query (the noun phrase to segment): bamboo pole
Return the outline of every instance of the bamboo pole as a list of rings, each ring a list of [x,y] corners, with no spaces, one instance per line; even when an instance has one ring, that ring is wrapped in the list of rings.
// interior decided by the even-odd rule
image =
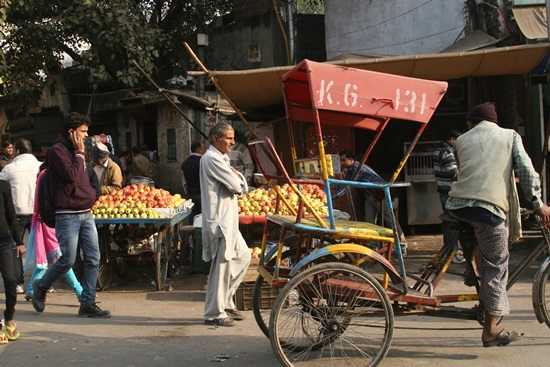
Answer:
[[[192,57],[197,64],[206,74],[215,86],[216,88],[230,104],[237,114],[240,119],[244,123],[255,139],[259,139],[254,129],[250,125],[239,109],[234,103],[227,95],[217,80],[198,58],[189,45],[184,41],[183,44]]]
[[[164,89],[159,87],[152,79],[140,66],[134,59],[133,62],[138,69],[145,77],[163,96],[182,116],[187,122],[201,134],[201,136],[208,140],[208,136],[201,131],[184,113],[166,93]]]

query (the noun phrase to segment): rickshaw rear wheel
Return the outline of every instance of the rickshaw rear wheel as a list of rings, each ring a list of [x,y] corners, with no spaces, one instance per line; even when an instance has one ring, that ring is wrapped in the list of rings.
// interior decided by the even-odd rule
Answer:
[[[373,276],[361,268],[346,263],[334,262],[314,265],[293,277],[281,290],[273,306],[270,322],[270,340],[274,351],[280,363],[285,366],[332,366],[342,364],[367,366],[372,367],[378,365],[386,355],[392,340],[394,324],[394,316],[390,301],[384,289]]]

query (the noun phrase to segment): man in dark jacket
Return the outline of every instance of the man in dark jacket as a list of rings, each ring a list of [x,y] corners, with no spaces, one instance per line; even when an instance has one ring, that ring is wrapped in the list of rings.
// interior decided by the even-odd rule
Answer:
[[[13,158],[14,148],[11,142],[7,141],[5,141],[2,146],[3,148],[2,154],[0,156],[0,171],[8,164],[12,162]]]
[[[77,248],[81,249],[84,259],[84,266],[82,280],[83,291],[81,305],[78,313],[80,317],[107,318],[111,316],[110,312],[99,308],[95,303],[100,254],[97,230],[90,210],[96,199],[96,194],[90,183],[85,166],[84,151],[84,143],[88,135],[88,126],[90,122],[88,117],[73,112],[65,117],[65,125],[61,134],[57,137],[54,146],[49,150],[48,159],[50,176],[49,187],[56,213],[56,236],[63,256],[48,269],[42,279],[34,282],[33,287],[34,292],[32,302],[33,306],[37,312],[43,312],[45,308],[45,297],[48,290],[57,279],[62,276],[73,266],[77,253]]]
[[[201,213],[201,197],[199,172],[201,156],[206,152],[206,143],[203,141],[196,141],[191,144],[191,155],[181,164],[182,174],[182,182],[184,191],[188,198],[192,200],[194,204],[190,218],[190,223],[192,223],[194,216]]]

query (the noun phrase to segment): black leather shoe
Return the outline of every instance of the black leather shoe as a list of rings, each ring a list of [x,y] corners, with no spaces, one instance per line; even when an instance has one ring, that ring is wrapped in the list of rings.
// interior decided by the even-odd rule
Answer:
[[[94,303],[92,304],[86,305],[81,305],[79,309],[78,316],[81,317],[102,318],[109,318],[112,316],[111,315],[110,311],[106,310],[102,310]]]
[[[35,310],[40,313],[44,311],[45,307],[45,304],[46,292],[43,291],[39,289],[38,284],[39,280],[35,280],[33,283],[33,289],[32,304]]]

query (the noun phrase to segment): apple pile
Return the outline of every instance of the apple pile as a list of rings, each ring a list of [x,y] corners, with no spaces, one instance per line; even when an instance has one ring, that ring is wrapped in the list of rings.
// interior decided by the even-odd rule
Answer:
[[[274,188],[266,189],[261,187],[238,198],[239,215],[260,215],[264,216],[270,214],[274,214],[276,205],[277,195]],[[311,205],[320,215],[324,216],[328,215],[328,210],[326,205],[327,201],[325,192],[317,185],[305,184],[301,186],[302,194],[307,198]],[[276,189],[281,192],[293,208],[297,211],[298,207],[299,197],[292,189],[290,185],[286,184],[281,186],[277,185]],[[290,216],[291,212],[281,200],[279,207],[279,214]]]
[[[153,208],[177,208],[183,205],[185,201],[180,194],[172,195],[166,190],[149,186],[142,184],[132,184],[106,195],[100,195],[92,208],[92,213],[95,218],[161,218],[165,216],[156,212]]]

